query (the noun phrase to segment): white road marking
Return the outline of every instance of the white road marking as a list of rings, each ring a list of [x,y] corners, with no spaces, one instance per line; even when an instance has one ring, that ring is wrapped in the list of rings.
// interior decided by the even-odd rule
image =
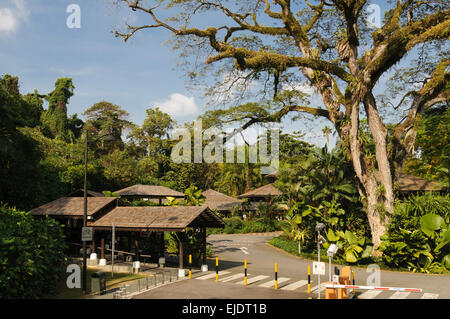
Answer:
[[[241,247],[240,249],[243,253],[248,255],[249,254],[247,250],[247,247]]]
[[[204,280],[208,279],[215,278],[216,274],[215,272],[207,275],[206,275],[195,278],[196,279],[200,280]],[[224,275],[230,273],[229,271],[219,271],[219,279],[221,275]]]
[[[376,290],[367,290],[367,291],[363,293],[356,298],[361,299],[373,299],[378,295],[384,291]]]
[[[311,288],[311,292],[313,293],[317,293],[318,291],[317,291],[319,287],[318,285],[316,286]],[[321,283],[320,285],[320,289],[319,291],[323,291],[325,288],[326,283]]]
[[[260,275],[259,276],[253,277],[247,279],[247,285],[251,284],[258,281],[268,278],[270,276]],[[239,281],[239,282],[235,284],[239,284],[244,285],[244,281]]]
[[[275,280],[271,280],[271,281],[258,285],[260,287],[264,287],[268,288],[276,286],[275,285]],[[290,278],[282,277],[281,277],[277,279],[278,284],[285,282],[291,279]]]
[[[307,284],[309,282],[306,280],[302,280],[295,282],[285,286],[279,289],[288,290],[294,290],[299,288]]]
[[[396,292],[388,298],[391,299],[406,299],[407,297],[410,293],[411,292],[406,292],[398,291]]]
[[[226,282],[241,278],[242,277],[244,277],[244,274],[242,273],[238,274],[237,274],[226,277],[222,279],[219,279],[220,282]]]
[[[422,297],[420,298],[423,299],[438,299],[439,295],[440,294],[428,293],[424,293]]]

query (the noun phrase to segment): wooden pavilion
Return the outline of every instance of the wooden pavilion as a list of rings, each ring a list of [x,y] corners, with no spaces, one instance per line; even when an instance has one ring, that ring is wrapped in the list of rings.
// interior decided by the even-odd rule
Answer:
[[[446,189],[440,185],[438,183],[414,176],[405,174],[400,174],[397,182],[398,184],[397,193],[403,197],[412,194],[416,194],[433,191],[437,192],[441,192],[441,193],[446,191]]]
[[[282,196],[284,192],[282,192],[272,184],[268,184],[263,186],[245,193],[240,195],[239,197],[242,198],[248,198],[249,200],[250,201],[255,202],[262,201],[266,201],[273,197]]]
[[[163,233],[168,231],[173,232],[178,232],[179,236],[179,268],[183,270],[183,243],[185,240],[184,232],[187,227],[199,229],[202,235],[203,247],[203,264],[206,265],[206,228],[224,228],[224,222],[206,206],[155,206],[151,207],[117,207],[101,218],[87,225],[92,227],[97,231],[111,231],[114,223],[115,230],[119,232],[135,232],[144,233],[159,232]],[[104,248],[102,244],[102,256],[104,253]],[[162,254],[165,248],[162,247]]]
[[[134,239],[137,261],[139,261],[139,237],[148,239],[150,234],[160,234],[160,248],[159,257],[164,257],[164,232],[176,232],[180,235],[179,248],[179,268],[183,269],[183,246],[184,234],[187,227],[195,228],[202,234],[203,246],[203,264],[206,265],[206,228],[224,228],[224,223],[208,206],[181,206],[119,207],[117,197],[87,197],[87,226],[94,228],[94,236],[91,245],[91,251],[96,252],[96,242],[101,241],[101,258],[104,259],[105,239],[111,234],[113,222],[115,230],[128,238],[128,247],[130,252],[132,239]],[[84,208],[84,197],[64,197],[34,209],[30,211],[30,214],[37,217],[42,216],[49,216],[68,226],[67,241],[81,244],[81,229],[83,224]]]
[[[161,205],[165,202],[167,197],[172,197],[184,200],[185,194],[174,190],[164,186],[152,185],[138,185],[140,184],[121,189],[114,192],[118,194],[122,197],[129,199],[139,199],[148,200],[157,203]]]
[[[241,207],[243,200],[237,199],[214,190],[209,189],[201,193],[205,198],[205,205],[209,207],[210,209],[215,210],[225,215],[229,215],[235,207]]]

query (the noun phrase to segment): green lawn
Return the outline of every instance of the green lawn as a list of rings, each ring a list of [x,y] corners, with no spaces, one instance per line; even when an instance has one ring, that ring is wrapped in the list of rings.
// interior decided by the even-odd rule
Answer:
[[[145,275],[134,274],[122,273],[114,273],[114,276],[112,277],[110,272],[105,271],[106,277],[107,278],[106,287],[108,289],[112,288],[125,282],[142,278],[145,278]],[[65,281],[66,277],[63,282],[60,283],[60,290],[58,294],[48,297],[48,299],[78,299],[83,298],[82,289],[80,288],[68,288]],[[90,294],[91,290],[91,275],[99,269],[87,269],[87,278],[86,282],[87,294]]]

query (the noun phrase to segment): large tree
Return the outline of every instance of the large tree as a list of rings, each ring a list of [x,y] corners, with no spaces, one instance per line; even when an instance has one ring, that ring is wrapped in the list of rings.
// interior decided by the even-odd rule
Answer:
[[[214,0],[181,0],[157,1],[153,7],[148,1],[134,0],[120,0],[119,2],[148,17],[149,24],[127,25],[126,30],[119,30],[115,33],[126,41],[139,31],[147,29],[163,28],[173,32],[176,48],[182,49],[182,57],[191,57],[195,67],[187,71],[193,81],[205,73],[209,81],[215,70],[219,80],[206,93],[214,98],[224,92],[236,93],[230,88],[260,81],[263,94],[270,93],[271,101],[260,108],[266,111],[249,115],[243,128],[259,122],[277,121],[290,112],[306,113],[327,119],[333,126],[344,145],[357,177],[359,193],[365,198],[367,215],[371,229],[373,242],[376,249],[394,210],[394,196],[393,183],[414,143],[417,121],[427,109],[450,98],[448,81],[450,60],[440,46],[450,35],[450,6],[443,1],[398,0],[388,6],[382,25],[372,32],[365,23],[365,10],[369,4],[367,0],[318,0],[314,1],[268,0],[240,1]],[[418,48],[431,53],[426,61],[433,66],[423,72],[423,59],[409,59],[408,63],[416,69],[416,74],[423,82],[412,87],[401,101],[404,105],[408,102],[404,118],[395,126],[393,142],[387,146],[387,125],[380,115],[381,104],[376,97],[375,88],[380,79],[391,74],[396,64],[405,61],[409,52],[417,52]],[[294,87],[303,81],[315,89],[322,99],[323,105],[313,106],[297,103],[303,100],[286,93],[288,85]],[[358,136],[361,116],[366,116],[371,136],[375,144],[374,154],[365,154]],[[215,12],[217,25],[206,27],[202,19],[208,18],[205,13]],[[258,95],[252,94],[254,100]]]

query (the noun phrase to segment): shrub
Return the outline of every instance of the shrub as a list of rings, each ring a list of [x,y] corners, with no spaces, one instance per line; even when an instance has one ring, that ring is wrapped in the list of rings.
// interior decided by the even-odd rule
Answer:
[[[65,264],[64,251],[66,247],[62,227],[59,223],[50,218],[36,219],[27,213],[2,205],[0,209],[0,298],[37,298],[57,292],[58,284],[65,274]]]
[[[398,203],[386,234],[382,237],[383,241],[378,249],[383,252],[382,258],[384,263],[389,266],[399,268],[411,268],[414,272],[435,273],[443,273],[450,269],[450,196],[448,195],[443,196],[430,193],[429,194],[412,196]]]

